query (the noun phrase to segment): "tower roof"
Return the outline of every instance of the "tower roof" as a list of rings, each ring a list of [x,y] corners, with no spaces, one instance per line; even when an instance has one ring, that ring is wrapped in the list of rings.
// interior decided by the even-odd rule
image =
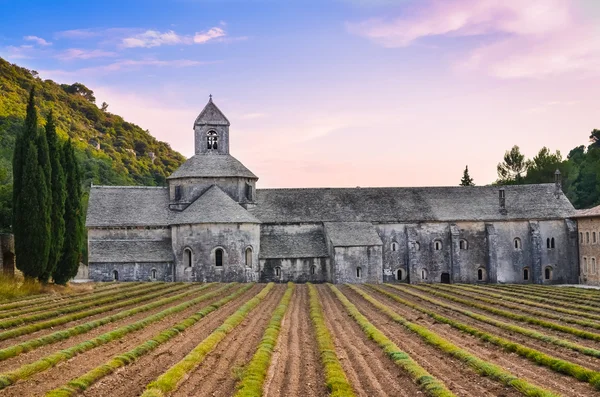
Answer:
[[[194,178],[205,177],[237,177],[255,179],[259,179],[254,174],[239,161],[230,155],[197,154],[189,159],[184,163],[170,176],[166,179]]]
[[[194,122],[194,126],[199,125],[221,125],[230,126],[230,122],[228,120],[218,107],[214,103],[211,95],[209,101]]]

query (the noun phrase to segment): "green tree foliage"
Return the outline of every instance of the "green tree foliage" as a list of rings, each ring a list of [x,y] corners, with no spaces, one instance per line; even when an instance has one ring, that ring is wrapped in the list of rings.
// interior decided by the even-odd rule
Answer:
[[[67,188],[64,217],[65,223],[65,236],[61,258],[58,263],[52,274],[55,283],[60,284],[65,284],[76,275],[81,257],[82,246],[84,241],[84,218],[82,202],[82,190],[80,180],[80,172],[74,149],[70,139],[63,145],[63,157],[64,161],[63,166]]]
[[[37,123],[37,111],[35,105],[35,93],[33,88],[30,93],[25,124],[22,132],[17,138],[17,143],[15,147],[13,171],[19,182],[15,186],[13,199],[14,217],[15,251],[17,260],[16,266],[28,278],[37,278],[43,274],[47,265],[50,246],[50,234],[51,230],[50,215],[50,203],[47,173],[43,167],[48,165],[49,160],[47,142],[44,149],[45,135],[39,133]]]
[[[45,128],[46,136],[48,144],[51,167],[51,196],[52,200],[51,213],[51,244],[48,262],[45,273],[41,276],[42,281],[48,281],[61,257],[64,240],[65,230],[65,218],[66,182],[63,167],[63,163],[64,151],[62,145],[59,143],[54,120],[53,112],[51,111],[48,116],[47,122]]]
[[[57,136],[61,143],[72,137],[75,154],[80,164],[83,187],[89,187],[91,183],[99,185],[143,185],[158,186],[166,184],[166,178],[183,163],[184,157],[172,150],[167,143],[159,142],[143,129],[136,125],[127,122],[122,118],[96,106],[93,91],[80,83],[60,85],[50,80],[41,80],[34,71],[11,64],[0,57],[0,170],[4,169],[8,171],[5,183],[0,179],[0,230],[8,231],[14,223],[1,215],[6,211],[10,212],[12,184],[14,179],[15,191],[19,190],[20,177],[9,170],[14,151],[18,163],[21,150],[14,150],[17,135],[30,120],[26,120],[26,108],[28,101],[28,93],[33,86],[37,91],[36,104],[43,120],[53,108]],[[132,154],[128,149],[136,150],[136,146],[143,151]],[[153,161],[150,155],[150,151],[157,157]]]
[[[543,147],[533,159],[528,162],[529,166],[525,178],[525,183],[550,183],[554,182],[556,169],[561,170],[563,167],[563,160],[560,151],[553,153],[547,147]]]
[[[473,178],[470,177],[468,169],[468,165],[467,165],[463,173],[463,178],[462,176],[460,186],[475,186],[474,181],[473,183]]]
[[[497,165],[498,180],[498,184],[508,185],[513,184],[520,184],[524,183],[524,177],[529,167],[529,161],[525,159],[525,157],[520,151],[519,147],[515,145],[511,150],[506,152],[504,156],[504,161]]]

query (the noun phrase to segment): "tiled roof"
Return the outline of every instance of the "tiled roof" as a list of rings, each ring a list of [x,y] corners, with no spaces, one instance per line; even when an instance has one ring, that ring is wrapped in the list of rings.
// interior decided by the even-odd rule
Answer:
[[[260,259],[279,258],[300,258],[323,257],[329,257],[328,253],[322,228],[320,228],[309,231],[297,232],[291,232],[284,230],[273,231],[265,229],[261,230],[260,249]]]
[[[134,262],[140,263],[147,262],[170,262],[174,261],[171,240],[160,240],[156,241],[140,240],[89,240],[89,262],[125,263]]]
[[[195,177],[240,177],[244,178],[259,179],[239,161],[230,155],[207,153],[209,154],[199,154],[195,155],[189,159],[176,170],[168,179],[173,179]]]
[[[600,216],[600,206],[598,206],[588,209],[578,210],[576,213],[573,217],[577,218],[586,217],[595,217]]]
[[[377,232],[371,223],[363,222],[328,222],[324,224],[326,237],[331,241],[333,246],[341,247],[362,246],[379,246],[383,244]]]
[[[490,221],[532,219],[558,219],[572,217],[576,212],[572,205],[562,192],[557,195],[555,184],[504,186],[506,198],[506,215],[500,214],[498,186],[465,187],[419,187],[397,188],[325,188],[303,189],[257,189],[257,206],[250,211],[264,223],[296,222],[408,222],[431,221]]]

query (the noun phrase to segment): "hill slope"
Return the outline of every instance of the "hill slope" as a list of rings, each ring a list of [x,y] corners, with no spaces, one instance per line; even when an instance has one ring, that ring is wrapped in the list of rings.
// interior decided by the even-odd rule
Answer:
[[[7,230],[10,224],[10,203],[12,179],[12,154],[16,135],[23,124],[29,90],[34,85],[37,91],[36,100],[41,125],[45,124],[45,119],[50,109],[54,109],[59,136],[64,140],[71,136],[74,143],[84,176],[84,186],[89,187],[90,183],[109,185],[164,185],[168,176],[181,165],[185,158],[170,147],[167,143],[156,140],[149,132],[134,124],[127,122],[121,117],[102,110],[95,103],[94,93],[82,84],[58,84],[51,80],[41,80],[35,72],[10,63],[0,57],[0,230]]]

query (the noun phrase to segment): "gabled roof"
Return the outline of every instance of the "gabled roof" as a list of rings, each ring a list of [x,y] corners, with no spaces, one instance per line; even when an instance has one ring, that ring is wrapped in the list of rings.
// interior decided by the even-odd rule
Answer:
[[[240,205],[232,199],[216,185],[213,185],[197,199],[183,211],[179,213],[174,213],[170,224],[174,225],[183,224],[222,223],[253,223],[257,224],[261,222]]]
[[[591,217],[596,217],[600,216],[600,206],[598,206],[588,209],[578,210],[574,216],[573,215],[574,218]]]
[[[210,97],[209,101],[202,111],[196,119],[193,126],[200,125],[223,125],[228,126],[231,124],[228,120],[218,107],[214,103]]]
[[[179,167],[168,179],[174,179],[196,177],[235,177],[259,179],[239,161],[229,154],[196,154]]]
[[[456,187],[365,188],[268,189],[257,189],[257,206],[250,211],[264,223],[339,222],[408,222],[431,221],[490,221],[536,219],[562,219],[574,216],[576,212],[572,205],[561,191],[557,196],[555,184],[505,186],[507,215],[502,215],[499,210],[498,186]]]
[[[338,247],[372,246],[379,246],[383,245],[380,237],[372,224],[367,222],[326,222],[324,224],[326,236],[331,242],[333,246]]]
[[[86,222],[87,227],[101,227],[106,226],[110,227],[131,226],[167,226],[169,222],[169,193],[167,188],[161,187],[137,187],[121,186],[117,187],[107,186],[91,186]]]
[[[112,263],[135,262],[170,262],[174,261],[172,245],[171,240],[159,240],[155,241],[141,240],[89,240],[89,262],[107,262]]]
[[[274,231],[261,229],[259,258],[263,259],[284,258],[298,258],[329,257],[322,228],[318,228],[310,231],[296,232],[290,232],[286,229]]]

